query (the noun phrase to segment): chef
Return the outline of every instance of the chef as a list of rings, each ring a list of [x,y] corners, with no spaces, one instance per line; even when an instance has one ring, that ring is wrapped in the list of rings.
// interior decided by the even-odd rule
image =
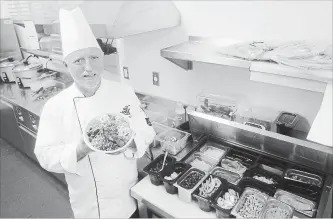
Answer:
[[[137,170],[136,159],[143,156],[147,148],[153,140],[155,133],[148,119],[140,107],[140,103],[131,87],[121,83],[108,81],[102,78],[103,68],[103,54],[81,10],[77,8],[71,11],[61,10],[59,15],[63,54],[63,58],[74,81],[73,85],[47,101],[41,115],[35,149],[35,154],[42,167],[47,170],[58,173],[64,173],[68,187],[71,205],[75,218],[128,218],[138,211],[135,200],[130,196],[130,188],[137,183]],[[115,155],[110,155],[99,152],[93,152],[84,142],[82,137],[88,122],[97,115],[101,115],[105,113],[121,113],[130,118],[135,135],[134,140],[131,147],[123,153]]]

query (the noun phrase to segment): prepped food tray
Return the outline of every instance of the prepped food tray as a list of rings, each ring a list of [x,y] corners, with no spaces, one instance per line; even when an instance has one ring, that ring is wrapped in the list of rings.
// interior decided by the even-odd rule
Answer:
[[[306,199],[296,195],[283,190],[277,190],[274,196],[274,198],[291,206],[298,212],[310,217],[313,217],[316,211],[315,206],[316,208],[316,204],[312,201]]]
[[[143,171],[150,175],[149,176],[149,177],[152,184],[157,185],[162,185],[162,182],[161,173],[164,169],[168,168],[169,165],[171,165],[176,162],[176,160],[175,158],[168,155],[166,159],[164,167],[162,171],[160,171],[162,167],[163,164],[164,154],[161,154],[144,168]]]
[[[252,178],[247,177],[243,177],[239,183],[238,182],[238,187],[242,188],[243,189],[250,187],[267,194],[267,195],[272,196],[275,194],[276,190],[277,189],[273,187],[260,181],[256,180],[255,180]]]
[[[211,175],[209,175],[197,188],[193,193],[192,195],[198,202],[199,208],[204,211],[209,212],[212,210],[211,204],[213,200],[219,191],[222,187],[226,186],[227,182],[227,181],[217,176]]]
[[[253,166],[255,163],[257,159],[256,155],[252,153],[246,151],[242,151],[238,149],[232,149],[228,151],[228,153],[224,156],[227,158],[239,161],[240,162],[244,165],[248,167]],[[258,154],[257,156],[259,156]]]
[[[185,163],[179,162],[177,162],[173,164],[175,165],[171,165],[166,168],[162,171],[161,176],[164,186],[167,192],[171,194],[177,194],[178,190],[174,185],[179,178],[189,169],[191,168],[191,165]]]
[[[269,219],[273,218],[280,219],[292,218],[293,216],[294,209],[288,205],[284,203],[273,198],[269,198],[260,216],[260,219]]]
[[[300,118],[298,114],[291,113],[287,112],[281,112],[276,119],[275,122],[277,126],[277,132],[281,134],[290,136],[291,134],[291,132],[295,127]]]
[[[196,152],[186,160],[186,163],[189,163],[191,166],[206,172],[209,172],[217,165],[218,161],[216,159],[206,156],[199,152]]]
[[[234,160],[227,158],[225,158],[221,160],[220,164],[223,169],[243,175],[244,173],[247,169],[247,167],[240,162],[236,160]]]
[[[284,172],[287,168],[287,163],[286,163],[282,161],[275,160],[272,158],[265,157],[261,157],[257,162],[259,168],[263,169],[264,170],[280,176],[283,177]]]
[[[322,187],[323,181],[322,177],[321,177],[317,175],[294,169],[289,169],[285,172],[284,177],[284,178],[290,180],[295,181],[306,184],[313,185],[314,185],[320,188]]]
[[[174,129],[171,128],[171,129],[165,131],[158,134],[155,139],[159,141],[161,145],[163,151],[169,151],[167,152],[173,155],[176,155],[185,148],[187,140],[190,135],[189,133],[184,132],[180,130]]]
[[[205,172],[200,170],[196,168],[190,168],[184,175],[180,177],[175,185],[178,189],[178,195],[181,200],[185,202],[191,202],[192,198],[192,193],[200,184],[206,177],[207,175]]]
[[[211,174],[222,178],[235,185],[237,185],[240,180],[242,179],[242,175],[238,174],[239,173],[232,172],[228,170],[226,170],[221,167],[215,167],[212,172]]]
[[[229,218],[232,208],[235,206],[239,199],[243,191],[244,190],[235,185],[228,183],[227,184],[227,185],[223,187],[222,188],[219,192],[214,200],[213,199],[212,205],[215,209],[217,218]]]
[[[257,167],[247,170],[244,176],[249,177],[255,180],[257,180],[274,187],[277,188],[281,188],[282,186],[282,177],[279,176],[266,171]]]
[[[219,147],[213,146],[216,145],[208,142],[201,148],[200,149],[200,153],[201,153],[206,156],[213,158],[217,160],[220,160],[224,155],[227,151],[227,148],[226,148],[222,146],[217,146]]]
[[[259,218],[260,215],[263,210],[268,198],[267,194],[262,193],[255,189],[251,188],[246,188],[241,196],[239,200],[230,213],[238,218]]]
[[[245,122],[243,123],[246,125],[254,126],[255,127],[269,131],[271,128],[271,122],[262,120],[255,118],[247,118]]]

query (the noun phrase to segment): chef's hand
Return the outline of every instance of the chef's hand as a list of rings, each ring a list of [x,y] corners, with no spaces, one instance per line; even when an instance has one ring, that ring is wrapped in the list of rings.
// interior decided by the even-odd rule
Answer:
[[[77,161],[78,161],[85,157],[88,153],[93,152],[93,150],[88,147],[84,141],[82,137],[81,137],[78,144],[77,145],[76,151],[77,155]]]
[[[124,157],[128,159],[135,159],[134,154],[135,154],[137,150],[136,145],[134,141],[135,140],[133,140],[130,145],[123,153]]]

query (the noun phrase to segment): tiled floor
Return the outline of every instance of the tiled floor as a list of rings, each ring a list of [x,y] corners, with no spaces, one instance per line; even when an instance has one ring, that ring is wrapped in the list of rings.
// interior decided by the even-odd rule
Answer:
[[[68,198],[68,193],[66,189],[60,185],[58,181],[14,148],[9,145],[0,138],[1,159],[0,168],[0,182],[1,186],[0,193],[0,218],[7,218],[17,217],[22,218],[66,218],[73,217]]]

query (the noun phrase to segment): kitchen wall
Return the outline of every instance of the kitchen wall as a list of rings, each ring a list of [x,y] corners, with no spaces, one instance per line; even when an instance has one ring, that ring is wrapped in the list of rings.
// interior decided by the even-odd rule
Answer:
[[[309,39],[313,40],[332,39],[332,2],[291,2],[287,1],[279,2],[241,2],[237,1],[233,2],[207,1],[203,2],[195,1],[175,1],[176,5],[181,12],[183,24],[179,27],[125,38],[120,42],[120,67],[125,66],[129,68],[130,80],[123,80],[127,83],[131,84],[137,91],[195,105],[197,94],[206,88],[221,94],[232,94],[243,95],[252,103],[274,108],[300,113],[312,124],[320,105],[323,95],[320,93],[251,81],[248,69],[200,63],[194,63],[193,71],[186,71],[173,64],[160,56],[160,49],[186,41],[188,35],[209,36],[216,36],[239,39]],[[152,85],[152,71],[160,72],[160,87]]]

